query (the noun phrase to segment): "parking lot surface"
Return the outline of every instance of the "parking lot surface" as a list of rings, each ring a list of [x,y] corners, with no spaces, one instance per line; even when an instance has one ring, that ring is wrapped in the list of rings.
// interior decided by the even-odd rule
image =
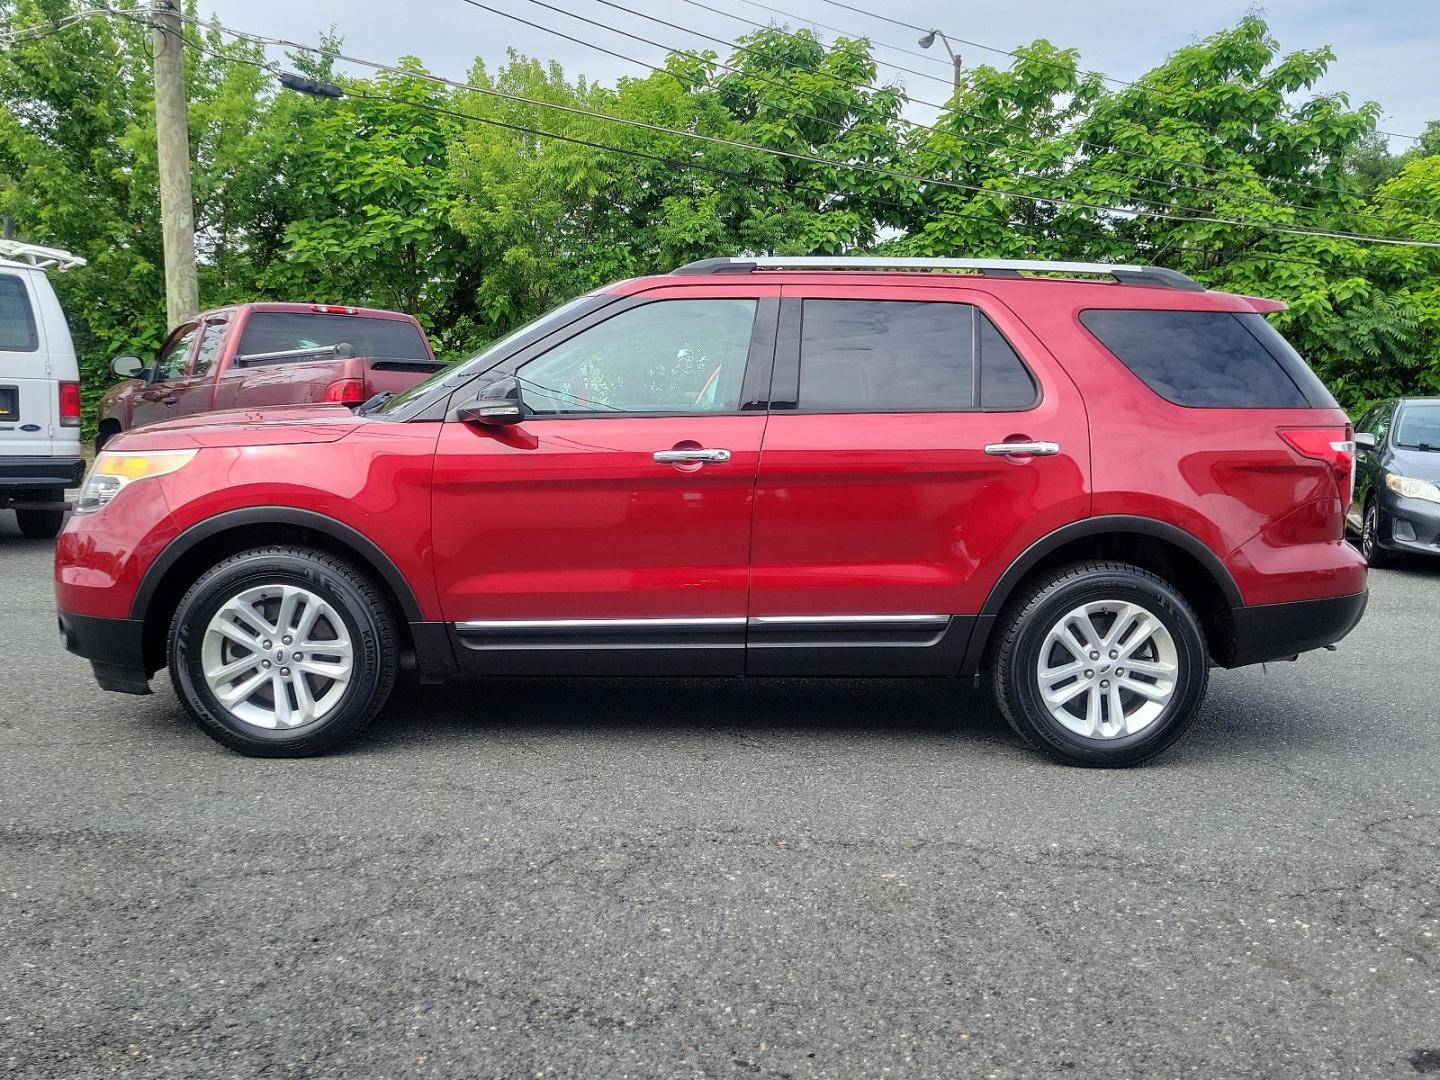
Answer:
[[[10,1077],[913,1077],[1395,1077],[1440,1070],[1440,564],[1373,574],[1370,614],[1338,651],[1216,676],[1193,734],[1153,765],[1124,772],[1067,770],[1020,746],[983,694],[950,682],[503,680],[401,690],[367,737],[348,751],[306,761],[252,761],[223,750],[190,725],[161,675],[150,698],[104,694],[55,634],[49,543],[26,542],[0,513],[0,1071]]]

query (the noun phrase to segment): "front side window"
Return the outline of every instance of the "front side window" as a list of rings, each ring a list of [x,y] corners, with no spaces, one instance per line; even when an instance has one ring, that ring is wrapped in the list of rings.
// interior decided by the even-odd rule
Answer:
[[[221,353],[228,326],[228,322],[214,322],[206,324],[191,374],[197,377],[208,375],[212,370]]]
[[[154,381],[168,381],[184,376],[192,347],[199,332],[199,325],[192,324],[170,340],[162,350],[157,360]]]
[[[807,300],[802,305],[798,409],[845,412],[965,411],[975,409],[1026,409],[1035,402],[1035,383],[1020,358],[990,319],[971,304],[935,301]]]
[[[583,331],[521,367],[517,373],[527,409],[533,414],[678,413],[722,413],[739,411],[745,369],[757,305],[755,299],[665,299],[629,309]]]
[[[38,349],[38,336],[27,290],[23,281],[16,275],[0,275],[0,352],[30,352]]]

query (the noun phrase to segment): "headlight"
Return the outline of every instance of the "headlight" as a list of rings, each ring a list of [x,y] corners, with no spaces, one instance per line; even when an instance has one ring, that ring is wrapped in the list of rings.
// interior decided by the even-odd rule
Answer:
[[[96,511],[108,504],[125,486],[136,481],[172,473],[188,464],[198,454],[198,449],[142,452],[102,452],[98,454],[83,484],[76,506],[76,512],[82,513]]]
[[[1440,486],[1426,480],[1390,474],[1385,477],[1387,486],[1404,497],[1440,503]]]

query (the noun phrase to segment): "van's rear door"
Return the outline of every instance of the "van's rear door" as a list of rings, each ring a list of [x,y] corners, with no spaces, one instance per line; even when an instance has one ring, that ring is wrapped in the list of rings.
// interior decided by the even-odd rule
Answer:
[[[0,269],[0,458],[35,456],[44,458],[52,453],[53,432],[58,422],[58,391],[48,352],[44,348],[30,273]]]

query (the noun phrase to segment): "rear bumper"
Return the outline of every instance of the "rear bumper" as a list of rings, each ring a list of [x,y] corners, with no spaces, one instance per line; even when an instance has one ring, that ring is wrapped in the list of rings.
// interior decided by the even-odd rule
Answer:
[[[132,694],[150,694],[149,673],[146,669],[143,652],[143,623],[137,620],[107,618],[77,614],[61,610],[59,614],[59,629],[66,648],[71,652],[90,660],[97,681],[103,689]]]
[[[1234,637],[1231,655],[1222,663],[1226,668],[1291,658],[1300,653],[1331,645],[1343,639],[1360,621],[1368,601],[1368,590],[1350,595],[1277,604],[1240,607],[1232,610]]]
[[[6,456],[0,457],[0,495],[12,495],[24,490],[43,488],[72,488],[78,486],[83,478],[86,466],[84,458],[76,456]]]

